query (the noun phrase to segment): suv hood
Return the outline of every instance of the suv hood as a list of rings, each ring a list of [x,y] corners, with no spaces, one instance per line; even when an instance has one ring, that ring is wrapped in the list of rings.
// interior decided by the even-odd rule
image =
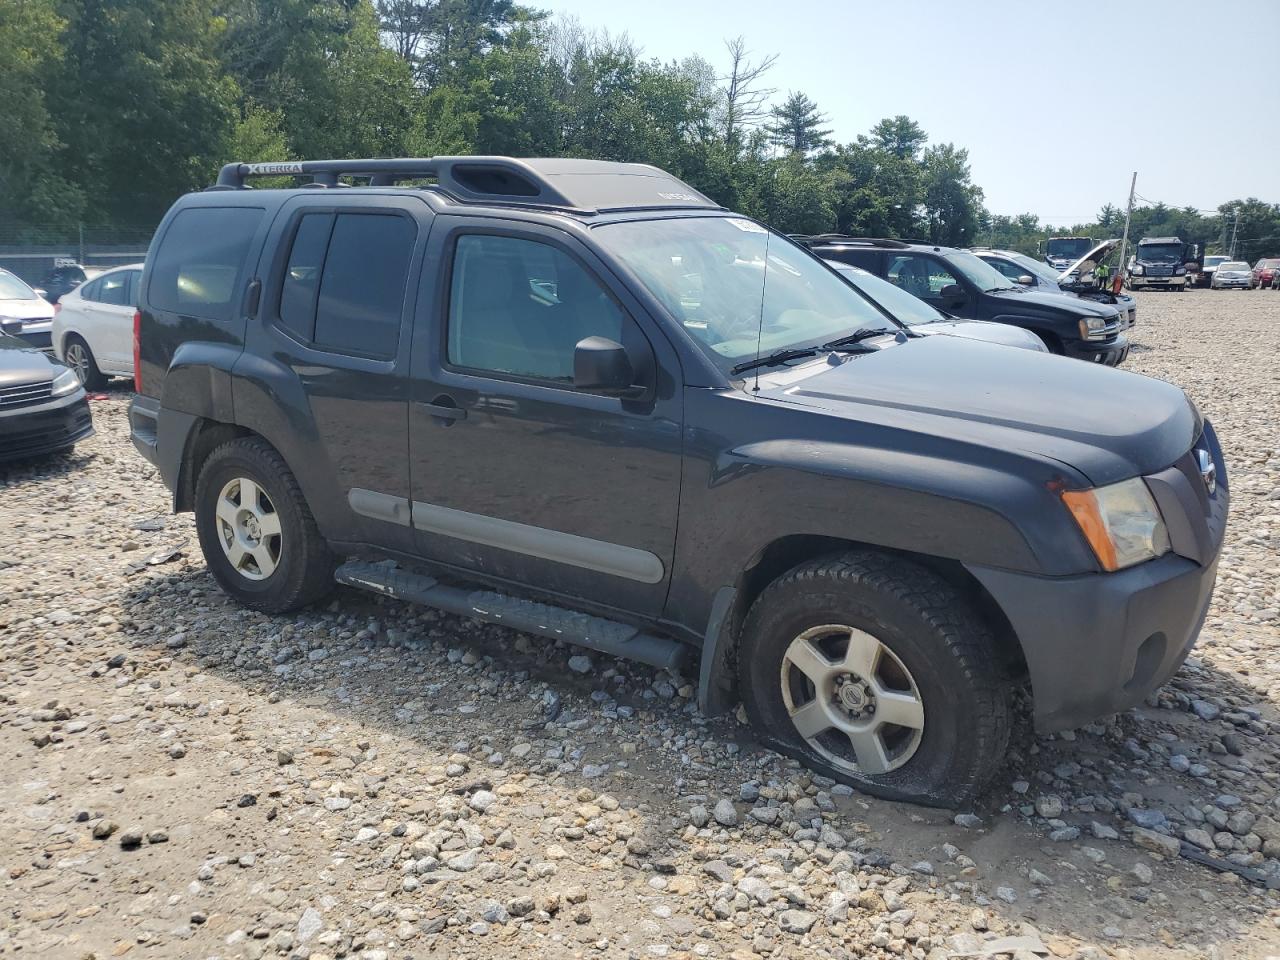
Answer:
[[[1117,311],[1113,306],[1094,301],[1086,300],[1065,292],[1056,292],[1046,293],[1026,288],[1016,288],[1009,291],[1002,290],[989,294],[1025,308],[1039,309],[1047,313],[1067,313],[1075,317],[1098,316],[1111,321],[1116,319]]]
[[[1083,263],[1090,260],[1096,262],[1118,245],[1121,241],[1117,239],[1101,241],[1078,259],[1062,270],[1058,278],[1059,283],[1066,282],[1070,274],[1078,272]]]
[[[763,376],[759,396],[807,406],[838,416],[1006,451],[1017,451],[1069,465],[1099,486],[1161,470],[1185,454],[1200,431],[1200,417],[1182,390],[1163,381],[1076,360],[965,339],[941,336],[916,339],[832,366],[820,360],[770,376],[767,390]]]

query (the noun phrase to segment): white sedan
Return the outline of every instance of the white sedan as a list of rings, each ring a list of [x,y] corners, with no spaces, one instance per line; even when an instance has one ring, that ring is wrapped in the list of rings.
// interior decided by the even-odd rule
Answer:
[[[53,323],[53,345],[57,356],[70,366],[87,389],[99,389],[110,376],[133,377],[133,322],[143,264],[137,263],[109,270],[63,295],[59,301]]]
[[[45,300],[30,286],[9,271],[0,268],[0,332],[9,333],[47,351],[50,345],[50,328],[55,308]]]

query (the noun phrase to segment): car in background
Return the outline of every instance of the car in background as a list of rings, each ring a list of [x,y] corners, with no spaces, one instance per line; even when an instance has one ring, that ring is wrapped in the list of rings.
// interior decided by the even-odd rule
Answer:
[[[1218,265],[1211,282],[1211,289],[1252,289],[1255,284],[1254,275],[1247,262],[1240,261],[1228,261]]]
[[[792,237],[822,259],[835,260],[863,268],[921,298],[943,313],[1017,326],[1038,335],[1051,352],[1116,367],[1128,357],[1129,344],[1123,328],[1127,324],[1115,306],[1057,293],[1044,293],[1014,283],[970,252],[942,246],[880,238],[857,238],[831,234]]]
[[[1042,352],[1047,352],[1047,348],[1039,337],[1028,331],[1011,325],[951,317],[942,313],[923,300],[861,268],[833,260],[824,261],[874,304],[907,326],[912,333],[923,335],[945,335],[956,336]]]
[[[64,263],[55,267],[40,280],[37,286],[45,291],[44,296],[51,303],[56,304],[62,296],[88,279],[89,275],[85,268],[76,263]]]
[[[39,295],[37,291],[14,274],[0,267],[0,330],[9,335],[19,337],[30,345],[42,348],[49,348],[51,343],[51,322],[56,309]]]
[[[1205,255],[1200,271],[1196,276],[1194,286],[1211,287],[1214,274],[1219,265],[1232,259],[1226,255]]]
[[[1062,293],[1116,306],[1129,328],[1136,324],[1136,299],[1126,294],[1114,294],[1110,290],[1097,286],[1096,281],[1082,282],[1077,279],[1083,264],[1105,256],[1119,241],[1104,241],[1060,271],[1056,271],[1042,262],[1015,251],[975,248],[970,251],[1015,283],[1047,292]]]
[[[1260,289],[1264,289],[1271,285],[1280,269],[1280,258],[1262,258],[1254,265],[1251,272],[1254,286]]]
[[[143,264],[138,263],[106,271],[64,295],[53,323],[53,345],[57,356],[70,366],[87,389],[100,389],[109,376],[133,377],[133,320],[138,300],[138,290]]]
[[[94,432],[84,389],[75,374],[61,362],[18,338],[0,334],[0,462],[23,459],[68,449]]]

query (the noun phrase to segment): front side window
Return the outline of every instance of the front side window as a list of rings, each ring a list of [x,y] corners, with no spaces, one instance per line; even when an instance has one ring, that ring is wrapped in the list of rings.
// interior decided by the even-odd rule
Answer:
[[[890,281],[911,295],[922,298],[937,297],[944,287],[957,283],[955,275],[943,266],[941,262],[931,257],[914,254],[903,254],[892,257],[887,274]]]
[[[985,292],[1014,289],[1015,285],[990,265],[971,253],[959,251],[946,254],[945,259],[948,269],[962,275],[979,289]]]
[[[813,347],[861,329],[899,329],[864,297],[817,259],[781,236],[744,218],[716,216],[625,221],[599,226],[592,235],[620,261],[627,265],[705,354],[728,374],[737,363],[785,349]]]
[[[179,314],[223,321],[230,319],[235,309],[237,277],[244,265],[250,245],[263,215],[263,209],[254,207],[190,207],[178,213],[168,227],[157,252],[148,287],[149,305],[156,309]]]
[[[447,356],[451,365],[527,378],[572,382],[574,349],[580,340],[596,335],[621,343],[623,336],[624,313],[594,276],[565,252],[549,244],[522,238],[485,235],[460,235],[455,246],[450,292]]]

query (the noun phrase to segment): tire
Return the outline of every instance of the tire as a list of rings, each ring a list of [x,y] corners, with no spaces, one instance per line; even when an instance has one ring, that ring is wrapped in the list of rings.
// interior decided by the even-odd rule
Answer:
[[[745,621],[739,659],[739,682],[748,718],[763,741],[824,774],[874,796],[942,807],[956,807],[980,792],[1002,760],[1010,736],[1010,683],[1001,675],[990,630],[960,592],[922,566],[900,558],[857,551],[799,565],[765,588],[752,606]],[[843,673],[825,674],[849,651],[871,667],[872,682]],[[827,722],[832,715],[852,727],[870,763],[859,764],[850,738]],[[820,710],[811,674],[821,675],[829,695]],[[817,732],[805,739],[791,714]],[[902,726],[883,720],[890,702]],[[878,765],[884,768],[874,773],[863,770]]]
[[[85,390],[99,390],[105,386],[106,378],[100,371],[90,348],[85,340],[77,334],[71,334],[66,337],[63,350],[66,363],[74,370]]]
[[[324,597],[332,589],[335,558],[321,535],[294,475],[278,452],[259,436],[234,439],[216,448],[202,464],[195,492],[195,513],[197,532],[207,566],[224,591],[248,608],[270,613],[281,613],[302,608]]]

